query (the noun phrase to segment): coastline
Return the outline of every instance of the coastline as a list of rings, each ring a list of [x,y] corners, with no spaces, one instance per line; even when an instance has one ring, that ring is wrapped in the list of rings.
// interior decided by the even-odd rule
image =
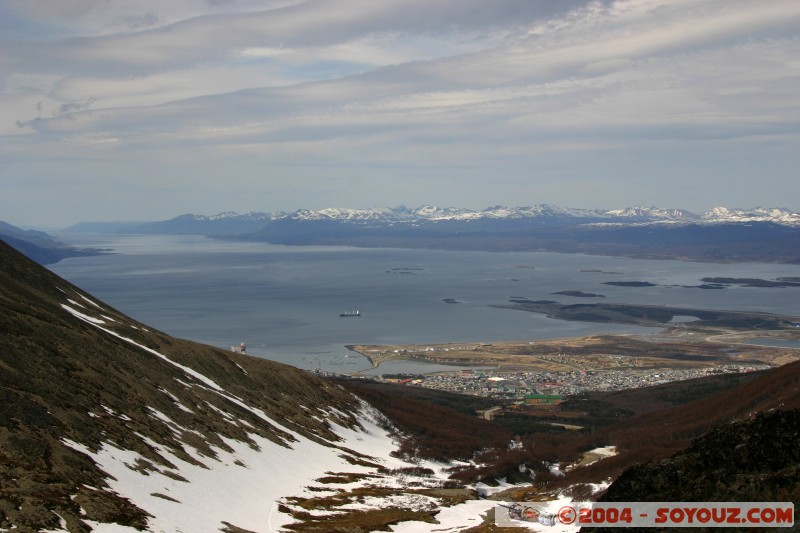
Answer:
[[[676,325],[651,334],[624,334],[614,333],[541,340],[500,341],[489,343],[463,343],[388,345],[347,345],[347,349],[365,357],[375,370],[388,361],[414,361],[459,367],[473,367],[492,368],[496,373],[527,371],[556,372],[600,372],[618,370],[651,372],[661,369],[681,369],[713,367],[729,364],[764,364],[778,366],[800,359],[800,347],[779,347],[749,342],[758,339],[780,339],[800,342],[800,333],[790,336],[787,331],[721,329],[705,330]]]
[[[570,321],[625,324],[661,328],[657,333],[601,333],[584,336],[532,340],[498,341],[488,343],[458,342],[392,345],[352,344],[345,348],[366,358],[375,370],[388,361],[415,361],[462,367],[491,367],[498,371],[535,370],[549,372],[564,372],[592,370],[682,368],[744,363],[764,363],[776,366],[800,359],[800,318],[760,312],[726,311],[638,304],[610,304],[600,303],[567,305],[547,300],[531,300],[511,297],[509,304],[494,307],[544,314],[550,318]],[[751,342],[759,339],[782,340],[799,346],[773,346]]]

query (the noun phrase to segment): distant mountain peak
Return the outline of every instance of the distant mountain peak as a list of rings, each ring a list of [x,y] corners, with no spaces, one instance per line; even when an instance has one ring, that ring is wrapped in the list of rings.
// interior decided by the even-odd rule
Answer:
[[[664,209],[653,206],[648,207],[638,206],[627,208],[610,210],[605,212],[613,217],[642,218],[656,220],[695,221],[699,218],[696,214],[680,209]]]

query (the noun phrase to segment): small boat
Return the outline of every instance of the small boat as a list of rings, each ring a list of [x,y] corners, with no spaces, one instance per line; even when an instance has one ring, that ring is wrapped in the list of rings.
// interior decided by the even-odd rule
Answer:
[[[360,317],[361,315],[360,311],[358,310],[352,310],[350,311],[346,311],[342,313],[340,313],[339,317]]]

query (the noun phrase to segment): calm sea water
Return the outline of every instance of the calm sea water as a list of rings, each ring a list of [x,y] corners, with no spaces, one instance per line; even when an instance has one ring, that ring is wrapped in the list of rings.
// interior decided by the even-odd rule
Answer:
[[[59,235],[63,240],[77,245],[109,248],[113,254],[64,260],[50,267],[54,272],[126,314],[168,334],[224,348],[246,341],[249,353],[301,367],[345,371],[368,369],[367,361],[344,348],[349,344],[393,344],[530,340],[609,332],[648,332],[653,328],[560,321],[536,314],[490,307],[507,303],[510,297],[557,300],[566,303],[616,302],[674,305],[702,308],[761,311],[799,315],[800,288],[749,288],[733,286],[719,291],[682,287],[701,284],[700,278],[708,276],[773,278],[783,276],[800,276],[799,266],[754,263],[727,265],[677,261],[659,261],[549,253],[497,253],[331,247],[298,247],[220,241],[194,236],[113,236]],[[434,371],[441,367],[416,363],[396,363],[383,366],[381,371]],[[550,294],[564,289],[603,294],[606,298],[583,298]],[[608,281],[649,281],[657,286],[636,288],[604,285]],[[360,318],[340,318],[338,313],[355,309],[362,311]]]

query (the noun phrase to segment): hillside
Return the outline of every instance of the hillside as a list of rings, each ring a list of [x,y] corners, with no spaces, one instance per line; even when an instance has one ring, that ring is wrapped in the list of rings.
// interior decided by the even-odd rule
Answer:
[[[723,424],[692,441],[689,447],[668,457],[632,467],[626,470],[614,481],[599,501],[609,502],[793,502],[795,506],[794,523],[796,529],[800,510],[797,506],[800,495],[800,409],[762,412],[730,424]],[[582,528],[582,532],[604,532],[608,528]],[[728,531],[752,531],[745,527],[729,527]],[[788,531],[784,528],[773,527],[762,531]],[[673,528],[659,528],[654,531],[674,532]],[[698,531],[708,531],[714,528],[692,528]]]
[[[755,377],[744,376],[744,382],[731,387],[732,381],[713,394],[699,393],[693,401],[684,401],[672,406],[658,405],[640,392],[621,392],[607,395],[605,401],[611,406],[628,406],[633,398],[641,403],[642,414],[599,428],[591,435],[591,442],[615,445],[619,453],[613,457],[576,471],[571,481],[587,479],[616,478],[626,469],[652,460],[661,460],[690,446],[693,440],[711,431],[735,421],[744,420],[761,413],[772,411],[787,411],[800,409],[800,360],[777,368],[757,373]],[[685,383],[693,387],[702,386],[705,379]],[[669,395],[668,391],[681,389],[681,384],[663,389]],[[628,400],[615,399],[616,396],[630,396]],[[691,392],[689,387],[681,395]]]
[[[688,448],[667,458],[628,469],[612,484],[604,497],[604,501],[718,501],[800,501],[800,409],[763,412],[731,424],[721,425],[693,441]]]
[[[0,530],[30,531],[130,531],[142,529],[153,531],[273,531],[309,514],[285,498],[337,494],[342,483],[374,481],[399,498],[404,493],[398,481],[410,477],[391,474],[414,466],[389,455],[397,448],[378,413],[336,385],[289,366],[171,338],[113,310],[0,242]],[[426,512],[383,505],[379,521],[435,515],[436,498],[425,499]],[[326,481],[312,493],[306,488],[336,472],[345,473]],[[369,508],[359,508],[358,520],[368,523]],[[338,505],[350,503],[340,495]]]

